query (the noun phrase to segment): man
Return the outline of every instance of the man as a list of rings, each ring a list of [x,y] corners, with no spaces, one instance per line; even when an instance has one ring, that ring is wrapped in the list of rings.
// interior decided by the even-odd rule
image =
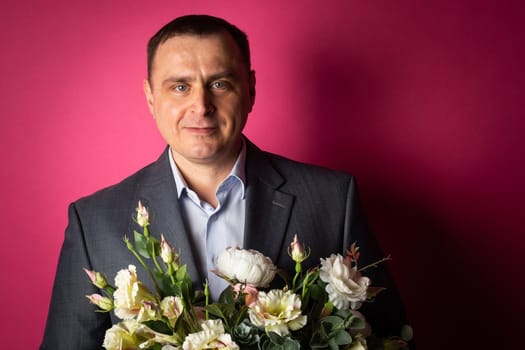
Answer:
[[[122,240],[123,235],[132,233],[135,225],[130,218],[139,200],[151,211],[151,233],[162,234],[182,252],[182,258],[197,287],[209,278],[214,299],[225,285],[210,272],[215,258],[225,247],[234,245],[256,249],[268,256],[281,268],[293,273],[293,261],[287,256],[287,247],[295,234],[313,249],[308,262],[311,266],[333,253],[342,253],[356,240],[361,248],[363,265],[375,261],[382,257],[367,228],[359,207],[354,178],[350,175],[295,162],[260,150],[241,134],[255,100],[255,74],[251,67],[248,41],[244,33],[224,20],[208,16],[184,16],[170,22],[151,38],[148,47],[148,77],[143,83],[148,106],[168,147],[158,160],[116,185],[79,200],[70,206],[68,225],[57,271],[46,329],[41,349],[97,349],[101,347],[106,329],[118,320],[111,314],[96,312],[83,296],[97,292],[82,271],[84,267],[114,276],[118,270],[126,267],[133,259]],[[397,334],[404,323],[403,310],[398,296],[384,268],[378,268],[370,275],[374,284],[388,288],[377,301],[365,307],[366,314],[379,333]],[[146,273],[139,269],[137,273],[145,279]]]

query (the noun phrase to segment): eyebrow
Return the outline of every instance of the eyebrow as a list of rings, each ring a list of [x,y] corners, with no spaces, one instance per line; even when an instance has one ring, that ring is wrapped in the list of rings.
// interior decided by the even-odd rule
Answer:
[[[190,76],[186,76],[182,75],[180,76],[171,76],[163,80],[161,85],[164,85],[174,83],[185,83],[190,82],[196,80]],[[227,78],[235,78],[237,75],[233,73],[234,72],[227,70],[229,71],[225,71],[213,74],[208,77],[207,76],[207,81],[213,81],[218,79]]]

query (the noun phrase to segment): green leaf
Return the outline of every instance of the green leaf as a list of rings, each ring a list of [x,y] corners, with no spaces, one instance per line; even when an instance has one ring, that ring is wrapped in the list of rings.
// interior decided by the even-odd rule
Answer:
[[[333,330],[344,329],[344,320],[341,318],[337,316],[327,316],[321,320],[321,324],[323,328],[327,331],[328,335]]]
[[[275,344],[281,345],[284,343],[284,339],[278,334],[274,332],[267,332],[268,336],[271,342]]]
[[[326,297],[326,293],[323,287],[320,286],[316,284],[313,285],[308,288],[308,292],[311,298],[317,301],[317,300],[321,300]]]
[[[333,339],[329,339],[328,342],[328,346],[330,349],[331,350],[339,350],[339,346],[338,345]]]
[[[234,292],[230,286],[227,286],[223,291],[220,296],[219,299],[219,303],[228,304],[234,304],[235,302]]]
[[[213,315],[219,318],[220,318],[226,322],[227,320],[227,318],[223,311],[219,305],[220,304],[210,304],[205,307],[208,312]]]
[[[160,254],[160,242],[155,238],[151,236],[148,238],[147,239],[147,244],[148,252],[153,253],[154,256],[159,256]]]
[[[339,330],[341,331],[337,331],[331,338],[337,345],[344,345],[349,344],[352,342],[352,338],[349,333],[344,330]]]
[[[175,277],[178,281],[182,281],[186,279],[189,279],[189,277],[187,273],[187,266],[185,265],[183,265],[179,267],[176,272]]]
[[[353,315],[352,315],[346,320],[345,321],[345,328],[350,329],[363,329],[366,325],[364,320],[357,316]]]
[[[173,330],[169,327],[169,325],[162,321],[158,320],[149,320],[151,321],[146,321],[142,323],[144,324],[154,331],[162,334],[171,335],[173,334]]]
[[[299,350],[300,348],[300,343],[295,340],[287,337],[287,339],[286,337],[282,346],[282,349],[287,350]]]
[[[150,258],[150,254],[149,254],[147,245],[147,241],[146,237],[142,234],[135,230],[134,233],[135,248],[140,255],[146,258]]]

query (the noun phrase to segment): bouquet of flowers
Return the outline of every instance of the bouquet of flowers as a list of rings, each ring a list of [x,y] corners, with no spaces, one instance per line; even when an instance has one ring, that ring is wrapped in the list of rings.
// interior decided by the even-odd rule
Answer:
[[[100,272],[85,270],[94,285],[101,289],[102,294],[93,294],[86,297],[103,312],[113,311],[121,321],[106,331],[103,347],[108,350],[150,349],[154,350],[248,349],[274,350],[315,349],[400,349],[406,347],[406,342],[399,338],[379,339],[371,338],[371,328],[364,315],[357,311],[363,302],[373,299],[383,288],[371,287],[371,280],[361,272],[388,259],[388,257],[366,267],[358,268],[359,249],[354,243],[348,250],[345,258],[337,253],[321,260],[319,267],[303,272],[302,264],[311,251],[301,243],[296,235],[287,252],[295,263],[295,274],[292,279],[283,278],[286,282],[282,289],[268,289],[278,270],[271,260],[258,251],[241,249],[234,247],[227,248],[217,259],[215,273],[229,283],[217,302],[211,303],[209,299],[209,290],[207,282],[202,290],[195,290],[185,265],[180,264],[180,253],[161,236],[160,241],[149,233],[149,215],[147,209],[139,202],[135,219],[143,232],[134,231],[134,242],[125,236],[124,241],[131,252],[148,273],[155,290],[150,290],[138,279],[136,266],[131,265],[117,273],[114,285],[109,284],[108,279]],[[152,259],[155,269],[150,269],[144,259]]]

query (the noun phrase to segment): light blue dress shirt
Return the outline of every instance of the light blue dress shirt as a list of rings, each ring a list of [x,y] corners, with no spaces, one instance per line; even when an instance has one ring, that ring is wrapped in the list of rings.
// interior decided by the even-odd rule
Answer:
[[[228,284],[210,271],[216,268],[215,261],[219,254],[226,248],[232,246],[242,247],[244,235],[245,215],[245,170],[246,146],[243,139],[241,151],[230,173],[218,187],[215,193],[219,204],[216,208],[199,198],[196,192],[189,188],[185,180],[176,165],[170,149],[169,155],[170,163],[176,184],[178,198],[186,228],[189,232],[195,250],[194,254],[200,265],[206,269],[212,299],[216,301]]]

